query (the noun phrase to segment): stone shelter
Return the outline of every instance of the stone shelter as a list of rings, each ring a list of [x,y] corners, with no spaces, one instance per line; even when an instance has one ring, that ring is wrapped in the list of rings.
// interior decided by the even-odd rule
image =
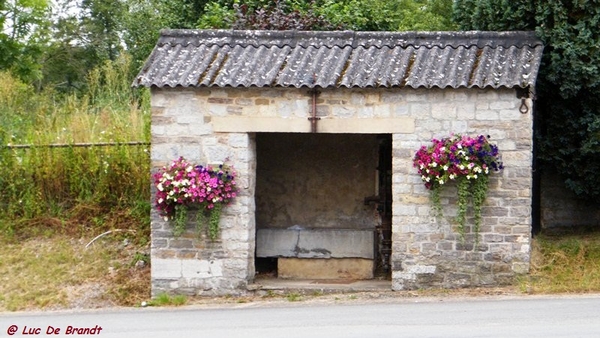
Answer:
[[[531,229],[533,103],[532,99],[543,46],[532,32],[418,32],[163,30],[157,45],[132,85],[151,88],[151,157],[153,173],[180,156],[199,164],[231,163],[238,174],[239,195],[221,212],[219,237],[213,241],[197,234],[192,223],[182,236],[173,236],[172,225],[152,209],[152,293],[214,294],[218,295],[242,293],[265,278],[348,281],[377,278],[388,281],[391,290],[437,287],[449,288],[506,284],[529,270]],[[456,186],[442,194],[443,216],[433,214],[429,193],[413,165],[414,152],[434,139],[454,134],[487,135],[499,148],[506,169],[491,175],[489,192],[482,210],[483,220],[479,234],[470,233],[461,241],[456,230]]]

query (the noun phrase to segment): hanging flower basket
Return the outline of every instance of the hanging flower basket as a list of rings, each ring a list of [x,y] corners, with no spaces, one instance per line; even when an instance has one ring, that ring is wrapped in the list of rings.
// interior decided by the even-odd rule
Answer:
[[[189,208],[197,208],[197,226],[199,231],[207,223],[210,240],[216,240],[219,229],[219,220],[222,206],[230,203],[232,199],[236,197],[237,191],[235,178],[237,174],[228,165],[221,165],[217,168],[191,164],[182,157],[172,162],[170,166],[164,167],[153,175],[156,188],[155,205],[161,216],[174,222],[174,235],[179,236],[184,232],[187,222],[187,216]]]
[[[458,208],[456,219],[461,238],[464,242],[466,220],[466,214],[469,203],[473,205],[474,217],[474,231],[477,236],[481,223],[481,208],[486,197],[488,189],[489,177],[491,172],[502,170],[503,166],[497,146],[488,142],[488,137],[481,135],[474,138],[464,135],[456,134],[446,138],[432,140],[432,146],[422,146],[415,155],[413,162],[427,189],[431,190],[433,206],[437,215],[441,215],[440,190],[451,181],[456,181],[458,192],[457,204]]]

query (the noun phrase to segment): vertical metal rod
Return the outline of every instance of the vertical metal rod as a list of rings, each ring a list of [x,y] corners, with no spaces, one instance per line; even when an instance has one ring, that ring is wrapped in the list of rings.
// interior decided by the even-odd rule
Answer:
[[[317,117],[317,106],[316,101],[318,92],[317,89],[313,89],[312,91],[311,89],[312,99],[312,106],[311,117],[308,118],[311,123],[311,132],[316,134],[317,130],[317,121],[320,120],[320,117]]]

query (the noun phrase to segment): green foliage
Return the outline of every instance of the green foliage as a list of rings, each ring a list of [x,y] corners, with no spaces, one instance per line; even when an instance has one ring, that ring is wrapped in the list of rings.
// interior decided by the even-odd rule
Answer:
[[[540,168],[557,171],[564,179],[565,184],[579,196],[595,202],[600,201],[600,178],[597,174],[600,166],[600,1],[561,0],[550,2],[533,2],[526,0],[511,1],[479,0],[457,0],[455,4],[454,16],[462,29],[493,30],[534,30],[546,45],[537,84],[536,114],[540,117],[539,125],[535,132],[539,147]]]
[[[128,52],[132,57],[132,65],[129,77],[132,79],[141,68],[146,59],[150,54],[159,36],[160,30],[169,27],[167,23],[167,14],[164,10],[165,5],[159,0],[127,0],[125,3],[128,8],[127,13],[124,17],[122,24],[123,30],[122,35],[124,43]]]
[[[119,0],[82,0],[80,8],[82,12],[80,19],[82,37],[85,45],[93,51],[98,63],[104,60],[108,60],[115,61],[121,49],[121,40],[119,35],[123,26],[125,5],[123,1]]]
[[[455,27],[448,15],[452,5],[452,0],[397,0],[393,1],[385,0],[364,1],[358,0],[346,0],[342,1],[326,0],[317,12],[323,15],[335,25],[339,25],[353,30],[376,31],[397,31],[420,30],[428,31],[445,30],[451,30]]]
[[[178,237],[182,235],[185,230],[187,224],[188,214],[188,210],[187,206],[181,204],[175,205],[175,212],[173,216],[174,217],[173,222],[173,236]]]
[[[206,5],[205,12],[200,18],[197,25],[197,28],[204,29],[225,29],[230,27],[235,20],[236,14],[234,9],[223,5],[218,2],[214,2]]]
[[[219,203],[217,203],[210,212],[209,219],[209,237],[211,240],[215,240],[217,238],[219,230],[219,222],[221,213],[222,205]]]
[[[177,8],[182,8],[187,5],[193,7],[197,16],[178,17],[172,23],[173,28],[189,28],[193,27],[206,28],[266,29],[330,30],[340,29],[375,31],[422,30],[453,30],[455,26],[449,16],[452,6],[452,0],[374,0],[370,1],[358,0],[281,0],[277,1],[257,0],[243,1],[227,0],[208,2],[202,1],[180,2]],[[178,5],[172,4],[173,8]]]
[[[26,1],[10,0],[4,0],[0,5],[0,70],[9,70],[19,77],[23,80],[30,82],[41,79],[40,67],[41,57],[43,53],[43,47],[47,41],[47,31],[50,25],[49,15],[50,11],[50,2],[46,0],[30,0]]]
[[[477,244],[482,218],[482,207],[485,201],[487,195],[489,184],[489,176],[485,175],[481,175],[476,179],[470,180],[465,177],[460,177],[456,179],[457,195],[457,214],[455,219],[458,225],[458,232],[462,241],[464,241],[467,230],[466,226],[467,222],[467,212],[470,204],[473,209],[473,232],[475,235],[475,247]],[[440,197],[441,185],[436,188],[431,190],[432,205],[434,213],[437,217],[442,216],[442,209]]]
[[[281,30],[300,30],[304,31],[311,30],[332,30],[342,27],[333,25],[323,16],[318,15],[310,6],[303,9],[293,4],[289,4],[284,1],[279,1],[274,5],[257,8],[253,8],[249,7],[245,4],[241,6],[234,4],[234,8],[236,11],[236,19],[232,26],[233,29]]]

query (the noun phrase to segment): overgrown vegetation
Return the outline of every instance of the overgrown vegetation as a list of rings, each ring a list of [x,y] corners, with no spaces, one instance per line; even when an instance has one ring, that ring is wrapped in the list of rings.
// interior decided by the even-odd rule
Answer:
[[[149,150],[148,145],[75,147],[75,143],[98,144],[149,140],[149,110],[147,93],[130,90],[130,59],[123,53],[117,60],[106,62],[88,74],[85,93],[79,95],[58,93],[50,88],[39,91],[6,72],[0,72],[0,164],[3,169],[0,173],[0,273],[0,309],[11,310],[81,306],[132,305],[149,298],[149,261],[148,256],[150,199]],[[107,235],[85,249],[86,243],[103,232],[116,229],[122,230]],[[65,147],[46,147],[53,144],[59,144]],[[16,149],[14,145],[31,145]]]
[[[38,92],[7,73],[0,73],[0,162],[3,169],[0,175],[0,182],[3,192],[0,196],[0,232],[7,238],[22,238],[34,235],[41,230],[74,234],[78,236],[90,236],[109,229],[129,229],[137,231],[139,240],[149,236],[149,146],[113,146],[73,147],[73,143],[88,143],[93,144],[111,142],[147,141],[149,137],[149,112],[146,94],[136,98],[129,87],[128,73],[130,64],[128,57],[122,56],[114,62],[108,62],[91,72],[88,78],[89,93],[80,96],[73,94],[61,96],[49,89]],[[12,148],[5,145],[31,145],[31,148]],[[61,144],[67,146],[50,148],[50,144]]]

